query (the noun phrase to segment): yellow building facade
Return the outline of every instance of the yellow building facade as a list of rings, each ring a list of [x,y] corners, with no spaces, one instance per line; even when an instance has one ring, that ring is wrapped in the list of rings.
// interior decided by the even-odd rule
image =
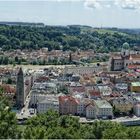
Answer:
[[[115,107],[115,109],[120,110],[118,111],[126,113],[132,110],[133,106],[131,103],[127,103],[126,105],[125,103],[119,104],[120,103],[114,105]]]
[[[132,82],[130,88],[131,92],[140,92],[140,82]]]

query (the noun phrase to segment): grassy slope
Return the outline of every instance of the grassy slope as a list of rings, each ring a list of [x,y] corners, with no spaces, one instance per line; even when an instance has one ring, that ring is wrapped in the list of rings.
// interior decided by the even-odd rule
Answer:
[[[107,33],[112,34],[117,33],[122,35],[127,36],[128,34],[117,31],[114,31],[110,29],[98,28],[100,29],[95,28],[83,27],[81,27],[81,31],[82,33],[91,32],[97,31],[99,34],[103,34]]]

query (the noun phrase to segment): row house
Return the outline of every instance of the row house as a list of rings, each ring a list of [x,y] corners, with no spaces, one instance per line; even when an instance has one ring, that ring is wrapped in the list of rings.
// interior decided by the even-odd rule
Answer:
[[[133,103],[127,99],[125,98],[116,98],[118,99],[113,99],[111,102],[112,106],[116,107],[114,108],[116,109],[123,113],[129,113],[131,111],[133,107]]]
[[[123,97],[122,93],[121,95],[120,92],[116,91],[113,91],[109,96],[105,96],[101,98],[104,99],[108,101],[110,101],[116,98]]]
[[[70,96],[60,96],[59,99],[59,108],[60,114],[64,115],[69,114],[75,115],[84,116],[87,118],[91,119],[96,118],[96,111],[95,106],[92,100],[91,100],[87,98],[77,98]]]
[[[110,103],[105,100],[94,100],[95,103],[96,113],[97,118],[112,118],[113,116],[113,109]]]
[[[32,107],[35,107],[37,104],[38,100],[44,99],[46,97],[47,93],[45,90],[31,90],[30,97],[31,95],[30,100],[30,104],[28,104]]]
[[[101,97],[101,95],[100,91],[92,90],[88,90],[88,95],[89,99],[97,99]]]
[[[57,93],[57,87],[55,83],[50,83],[46,82],[42,83],[37,83],[35,82],[32,87],[31,93],[30,106],[33,106],[37,104],[38,98],[43,97],[48,95],[46,94],[50,94],[51,95]]]
[[[94,104],[92,103],[91,103],[87,105],[86,108],[86,118],[91,119],[95,119],[96,117],[96,109]]]
[[[86,86],[87,97],[90,99],[97,99],[101,97],[101,94],[98,87],[96,86],[92,86],[88,88]]]
[[[77,101],[79,100],[71,96],[60,96],[59,99],[59,108],[60,114],[65,115],[69,114],[76,115],[77,113],[77,106],[79,102]]]
[[[82,84],[73,82],[68,86],[68,89],[69,93],[73,95],[75,92],[81,93],[85,93],[85,88]]]
[[[59,112],[59,103],[58,96],[47,96],[46,98],[46,95],[43,99],[39,99],[37,103],[37,113],[44,113],[48,111],[49,110],[53,110]]]
[[[64,115],[69,114],[75,115],[84,116],[87,118],[91,119],[96,118],[101,118],[105,117],[108,118],[112,118],[113,116],[113,111],[112,107],[109,102],[108,102],[105,100],[93,100],[86,98],[76,98],[72,96],[60,96],[59,99],[59,110],[60,114]]]
[[[91,102],[91,100],[87,98],[79,98],[78,100],[77,111],[77,115],[82,116],[86,116],[86,108]]]

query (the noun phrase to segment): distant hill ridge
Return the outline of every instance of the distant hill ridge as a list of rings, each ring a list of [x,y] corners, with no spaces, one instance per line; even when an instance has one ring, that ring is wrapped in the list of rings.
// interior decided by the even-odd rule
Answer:
[[[15,26],[27,26],[40,27],[44,27],[45,26],[44,23],[36,23],[22,22],[10,22],[2,21],[1,20],[0,25],[4,25]]]

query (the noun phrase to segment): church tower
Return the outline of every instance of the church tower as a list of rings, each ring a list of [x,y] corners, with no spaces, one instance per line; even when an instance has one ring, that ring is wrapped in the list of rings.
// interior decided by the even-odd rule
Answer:
[[[18,73],[17,76],[16,91],[16,103],[17,107],[21,108],[22,107],[24,106],[25,97],[24,90],[24,75],[22,69],[23,68],[20,68]]]
[[[130,51],[128,50],[126,50],[122,48],[121,53],[122,57],[125,57],[130,55]]]
[[[121,53],[122,57],[125,57],[130,55],[130,50],[129,49],[130,47],[128,43],[126,42],[125,42],[122,47]]]

